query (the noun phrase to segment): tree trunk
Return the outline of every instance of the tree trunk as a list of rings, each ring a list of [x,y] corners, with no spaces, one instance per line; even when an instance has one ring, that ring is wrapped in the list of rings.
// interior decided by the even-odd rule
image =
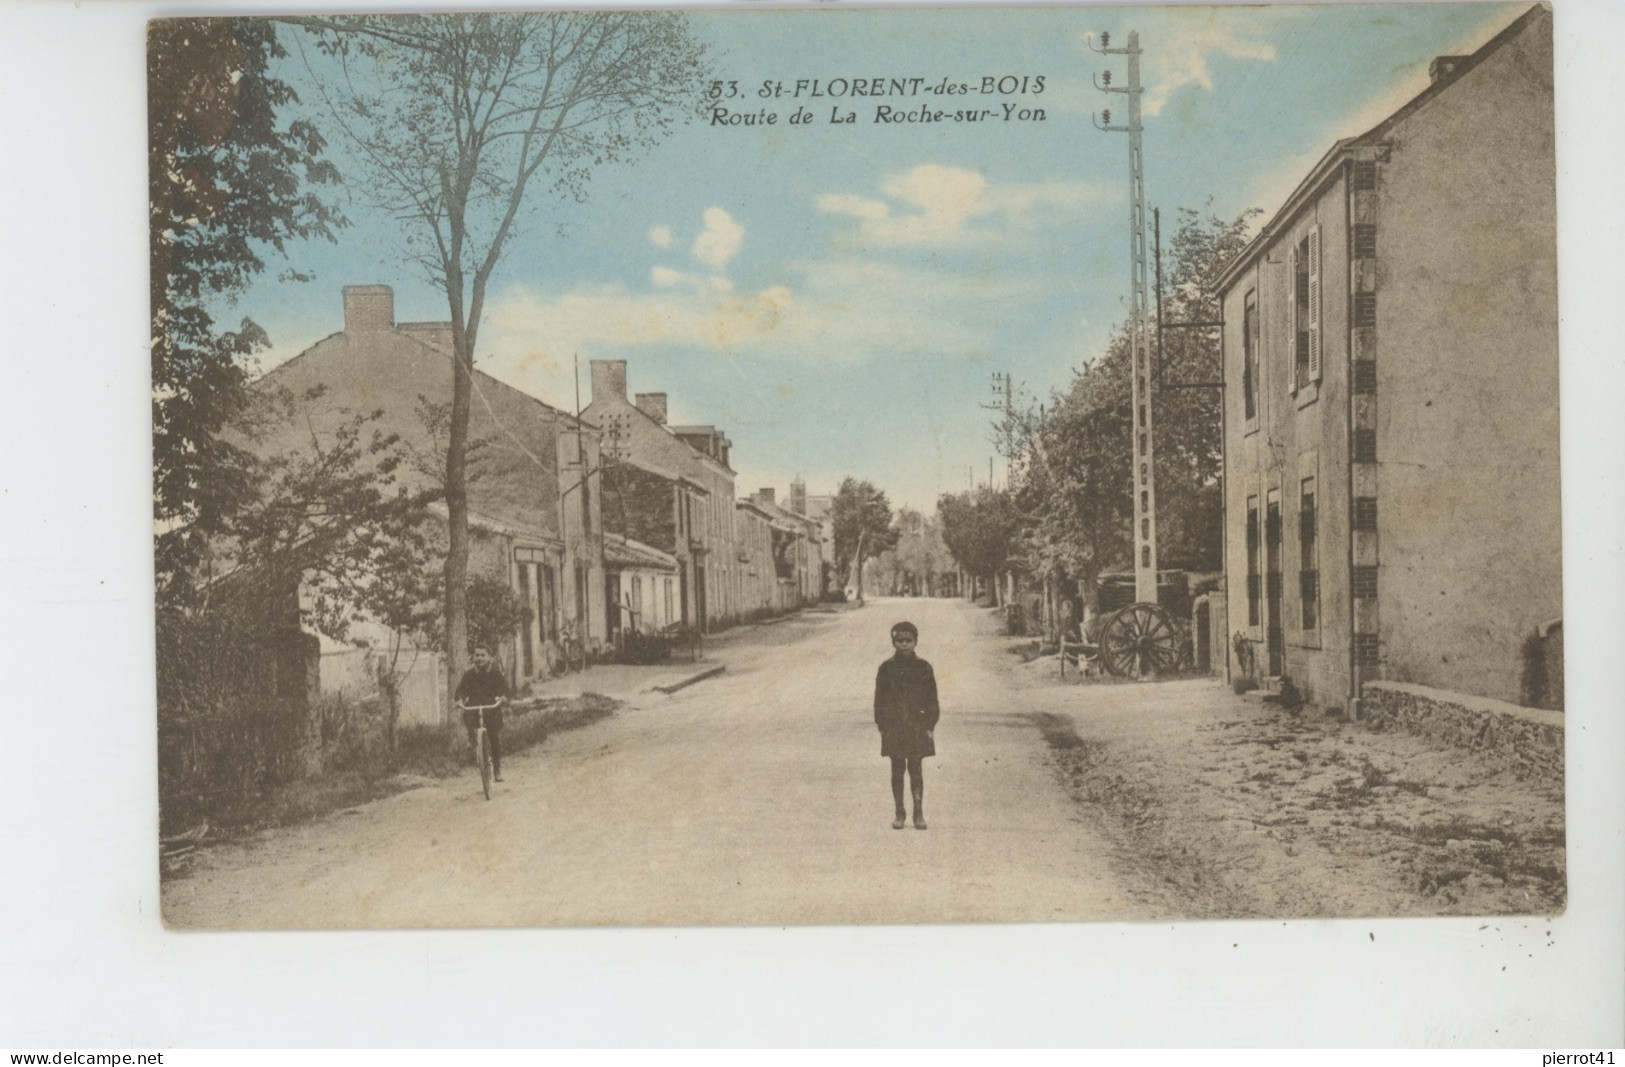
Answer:
[[[856,591],[856,603],[860,605],[864,604],[863,586],[864,542],[867,530],[860,530],[855,549],[855,574],[854,583]]]
[[[451,416],[449,425],[445,493],[448,512],[448,550],[444,568],[448,707],[454,703],[456,687],[466,667],[468,634],[466,595],[469,548],[466,467],[472,368],[472,357],[465,334],[457,339]]]

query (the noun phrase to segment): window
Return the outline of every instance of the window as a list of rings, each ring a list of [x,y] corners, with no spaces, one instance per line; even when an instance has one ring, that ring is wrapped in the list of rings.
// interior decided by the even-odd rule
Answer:
[[[1249,497],[1247,503],[1247,524],[1246,533],[1247,555],[1247,577],[1248,623],[1251,627],[1259,625],[1260,613],[1260,535],[1258,497]]]
[[[1357,429],[1354,433],[1354,439],[1353,460],[1358,463],[1377,463],[1377,432],[1372,429]]]
[[[1289,349],[1293,354],[1293,374],[1291,391],[1295,393],[1320,379],[1322,359],[1321,314],[1321,247],[1319,226],[1311,228],[1289,255],[1287,304],[1288,318],[1287,334]]]
[[[1352,594],[1357,599],[1376,599],[1378,592],[1378,568],[1374,566],[1362,566],[1353,566],[1352,575]]]
[[[1265,585],[1266,645],[1269,661],[1268,674],[1273,677],[1279,677],[1284,671],[1283,595],[1283,555],[1282,503],[1279,490],[1270,490],[1267,498],[1265,517]]]
[[[1243,324],[1243,349],[1244,361],[1242,370],[1245,417],[1248,421],[1257,417],[1257,402],[1256,398],[1258,374],[1259,323],[1256,293],[1249,293],[1246,299]]]
[[[1299,512],[1301,621],[1303,630],[1315,630],[1319,628],[1318,613],[1318,541],[1315,478],[1307,478],[1302,481]]]
[[[533,607],[533,591],[532,576],[535,569],[534,564],[520,563],[517,568],[520,580],[520,598],[525,607],[525,616],[522,624],[524,637],[520,640],[522,669],[524,677],[528,677],[535,673],[533,642],[533,626],[535,621]]]
[[[1377,501],[1375,497],[1357,497],[1354,502],[1352,521],[1351,525],[1353,530],[1360,531],[1374,532],[1377,528]]]

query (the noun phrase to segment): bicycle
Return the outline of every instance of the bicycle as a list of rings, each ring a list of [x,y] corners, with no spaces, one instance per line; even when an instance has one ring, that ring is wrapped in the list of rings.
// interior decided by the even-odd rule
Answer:
[[[459,702],[457,706],[461,711],[473,711],[477,713],[477,725],[473,744],[476,762],[479,770],[484,797],[488,801],[491,795],[491,786],[493,774],[493,765],[489,734],[485,722],[485,712],[501,707],[502,701],[487,705],[469,705]]]
[[[559,635],[558,644],[565,671],[578,672],[586,669],[587,659],[584,641],[578,634],[574,624],[566,624]]]

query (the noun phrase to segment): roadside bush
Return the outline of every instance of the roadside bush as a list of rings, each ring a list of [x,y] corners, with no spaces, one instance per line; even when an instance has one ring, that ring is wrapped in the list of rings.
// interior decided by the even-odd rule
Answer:
[[[157,699],[160,815],[161,832],[170,833],[193,825],[212,807],[257,795],[272,785],[298,777],[306,770],[304,756],[314,747],[309,718],[307,677],[312,638],[294,631],[280,632],[247,623],[238,613],[219,611],[193,615],[165,612],[157,616]]]

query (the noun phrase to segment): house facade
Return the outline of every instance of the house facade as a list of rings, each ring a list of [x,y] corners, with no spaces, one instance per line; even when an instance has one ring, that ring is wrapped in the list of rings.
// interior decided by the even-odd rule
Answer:
[[[818,522],[778,504],[774,488],[763,488],[738,504],[737,516],[741,563],[747,567],[748,585],[744,595],[748,613],[769,610],[779,614],[819,602],[822,594],[822,532]]]
[[[656,633],[680,622],[677,595],[677,559],[670,554],[617,533],[606,532],[605,540],[607,624],[612,642],[619,642],[632,633]]]
[[[715,427],[672,427],[668,425],[666,393],[638,393],[635,403],[628,399],[625,360],[592,360],[591,365],[591,402],[582,414],[584,420],[599,428],[603,436],[607,529],[671,555],[677,563],[679,624],[706,631],[728,625],[737,618],[738,565],[734,529],[734,473],[729,464],[731,443]]]
[[[1561,598],[1554,136],[1550,10],[1536,6],[1474,54],[1436,59],[1430,87],[1367,133],[1336,143],[1219,279],[1224,321],[1227,610],[1233,669],[1290,681],[1313,703],[1347,706],[1367,681],[1396,681],[1523,704],[1546,701],[1528,686],[1529,642],[1561,624]]]
[[[525,609],[525,619],[497,652],[515,687],[553,672],[560,660],[558,640],[567,632],[583,635],[590,647],[607,639],[601,508],[595,479],[583,493],[582,480],[599,467],[599,434],[557,410],[476,370],[469,431],[472,447],[469,491],[470,579],[484,578],[508,588]],[[398,435],[411,460],[398,468],[398,481],[415,490],[436,483],[444,436],[443,419],[451,398],[453,357],[448,323],[395,323],[391,288],[373,284],[345,288],[343,328],[262,377],[254,386],[260,393],[285,392],[298,414],[254,442],[267,456],[308,449],[310,440],[360,412],[380,412],[376,427]],[[382,627],[361,622],[353,635],[370,647],[323,646],[323,689],[352,692],[373,673],[371,658],[389,639]],[[444,666],[437,651],[410,649],[403,721],[444,722]],[[445,506],[430,505],[424,519],[445,529]]]

